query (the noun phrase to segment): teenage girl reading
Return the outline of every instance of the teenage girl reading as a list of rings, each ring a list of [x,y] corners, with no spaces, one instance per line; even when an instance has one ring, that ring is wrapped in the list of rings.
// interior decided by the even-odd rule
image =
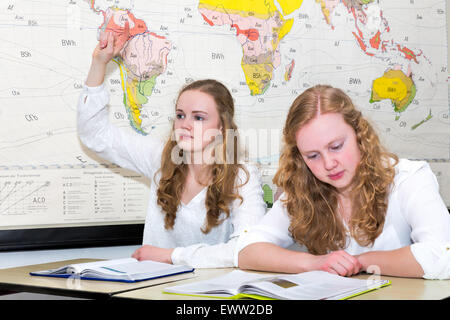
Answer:
[[[293,103],[289,111],[283,133],[284,143],[274,183],[285,191],[259,224],[241,238],[238,245],[240,268],[293,273],[315,270],[322,270],[343,276],[350,276],[363,271],[396,276],[434,278],[450,278],[450,215],[439,193],[437,180],[426,162],[401,159],[383,148],[376,133],[369,123],[355,107],[351,100],[342,90],[328,86],[318,85],[303,92]],[[285,249],[296,242],[307,252],[301,252]]]

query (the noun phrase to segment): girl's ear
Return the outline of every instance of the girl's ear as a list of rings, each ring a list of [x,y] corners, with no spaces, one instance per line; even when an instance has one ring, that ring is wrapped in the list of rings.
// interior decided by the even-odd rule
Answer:
[[[224,119],[220,116],[219,115],[219,120],[220,124],[218,125],[220,125],[218,130],[223,134],[223,129]]]

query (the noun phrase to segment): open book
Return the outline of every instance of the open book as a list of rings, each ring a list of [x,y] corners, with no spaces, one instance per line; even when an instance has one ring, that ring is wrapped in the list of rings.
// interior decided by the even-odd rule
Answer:
[[[256,299],[311,300],[329,299],[333,300],[346,299],[390,284],[390,281],[384,280],[365,280],[343,277],[335,275],[322,271],[314,271],[297,274],[279,274],[275,275],[259,274],[252,273],[239,270],[235,270],[223,276],[207,280],[169,287],[164,290],[165,293],[228,299],[252,298]]]
[[[61,268],[31,272],[30,275],[37,276],[43,276],[67,278],[70,277],[79,277],[80,279],[95,280],[130,282],[134,282],[148,280],[166,276],[195,271],[192,267],[181,265],[175,265],[146,260],[147,261],[139,261],[133,258],[125,258],[123,259],[117,259],[91,262],[67,265]]]

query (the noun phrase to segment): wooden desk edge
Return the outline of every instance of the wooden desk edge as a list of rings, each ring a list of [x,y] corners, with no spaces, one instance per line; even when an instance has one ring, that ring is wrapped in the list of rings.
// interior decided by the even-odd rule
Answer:
[[[134,287],[126,288],[127,283],[120,283],[95,280],[80,280],[83,281],[88,281],[94,283],[94,284],[99,283],[109,284],[124,285],[124,289],[109,291],[98,291],[74,289],[63,287],[51,287],[43,285],[38,285],[18,283],[6,282],[0,281],[0,292],[7,291],[15,293],[20,292],[26,292],[79,298],[84,299],[109,299],[114,295],[132,291],[179,281],[195,277],[194,273],[184,273],[175,275],[148,280],[140,282],[131,283],[128,285],[134,285]],[[36,278],[41,278],[41,277],[28,275],[30,271],[34,271],[55,268],[69,264],[96,261],[100,261],[104,259],[72,259],[68,260],[65,260],[47,263],[23,266],[4,269],[0,269],[0,275],[20,270],[29,277]],[[68,279],[52,278],[55,280],[66,280]],[[43,279],[52,279],[49,277],[42,277]],[[155,283],[155,280],[162,281],[162,282]]]

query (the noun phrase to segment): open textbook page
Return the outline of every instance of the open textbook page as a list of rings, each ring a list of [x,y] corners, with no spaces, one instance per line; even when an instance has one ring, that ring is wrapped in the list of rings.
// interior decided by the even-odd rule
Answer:
[[[114,281],[133,282],[146,280],[193,271],[193,268],[185,265],[175,265],[157,262],[148,260],[144,261],[139,261],[133,258],[126,258],[122,259],[118,259],[99,261],[84,263],[67,265],[60,268],[33,272],[29,274],[39,276],[64,277],[78,276],[82,279]]]
[[[297,274],[258,274],[239,270],[235,270],[225,275],[208,280],[170,287],[165,289],[165,293],[221,298],[237,299],[241,298],[274,299],[311,300],[329,299],[333,300],[344,299],[391,284],[386,280],[364,280],[338,276],[322,271],[314,271]]]

